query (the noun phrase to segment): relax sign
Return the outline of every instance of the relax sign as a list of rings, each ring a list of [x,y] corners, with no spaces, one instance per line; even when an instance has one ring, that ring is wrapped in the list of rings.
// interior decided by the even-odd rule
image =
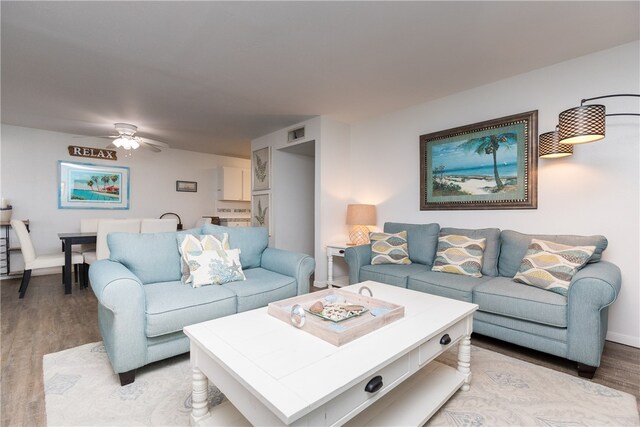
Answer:
[[[72,156],[84,157],[105,159],[110,160],[117,160],[117,153],[115,150],[101,149],[86,147],[77,146],[70,145],[68,148],[69,154]]]

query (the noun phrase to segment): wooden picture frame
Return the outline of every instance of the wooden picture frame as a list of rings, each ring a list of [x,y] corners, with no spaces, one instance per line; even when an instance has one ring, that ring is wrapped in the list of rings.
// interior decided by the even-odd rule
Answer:
[[[197,192],[197,182],[191,181],[185,181],[177,180],[176,183],[176,191],[179,192]]]
[[[432,133],[420,135],[420,210],[517,209],[537,209],[537,162],[538,158],[537,141],[537,110]]]
[[[58,209],[102,209],[107,210],[114,209],[125,210],[129,209],[129,178],[130,172],[129,167],[93,164],[64,161],[58,161]]]

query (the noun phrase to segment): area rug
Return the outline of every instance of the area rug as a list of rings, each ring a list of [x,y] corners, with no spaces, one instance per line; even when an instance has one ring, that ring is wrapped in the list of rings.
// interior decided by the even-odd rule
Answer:
[[[469,392],[458,391],[427,423],[432,426],[614,426],[640,425],[635,398],[629,394],[477,347],[472,346],[472,384]],[[134,383],[121,388],[117,375],[113,373],[102,343],[93,343],[44,356],[44,374],[47,426],[188,426],[191,407],[191,374],[188,355],[180,356],[139,369]],[[215,386],[210,385],[209,399],[212,406],[221,403],[225,398]],[[458,357],[453,349],[441,355],[438,360],[454,367]]]

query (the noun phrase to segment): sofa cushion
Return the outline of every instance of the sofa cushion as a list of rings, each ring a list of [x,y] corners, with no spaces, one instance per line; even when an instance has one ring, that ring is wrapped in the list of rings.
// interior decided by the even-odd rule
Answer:
[[[148,284],[143,286],[146,304],[145,310],[146,322],[146,335],[150,337],[159,336],[182,330],[185,326],[236,313],[237,299],[234,292],[221,286],[210,286],[195,288],[183,285],[179,279],[174,281]]]
[[[191,271],[187,262],[188,253],[193,251],[214,250],[226,250],[230,249],[228,239],[228,234],[224,232],[222,236],[206,235],[191,235],[189,234],[177,236],[178,247],[180,255],[181,271],[182,275],[181,280],[183,284],[192,283]]]
[[[389,233],[396,233],[407,230],[407,236],[409,257],[412,262],[424,264],[430,267],[432,266],[436,251],[440,227],[438,223],[422,224],[413,224],[388,222],[384,224],[384,232]]]
[[[360,282],[370,280],[405,288],[407,287],[407,277],[429,270],[431,267],[421,264],[414,263],[407,265],[396,265],[392,264],[372,265],[366,265],[361,267],[359,278]]]
[[[265,306],[269,303],[297,295],[297,282],[293,277],[287,276],[261,268],[254,268],[243,271],[246,277],[245,281],[232,282],[226,283],[221,286],[234,292],[237,296],[237,311],[241,312]]]
[[[572,279],[575,274],[588,260],[595,250],[595,246],[569,246],[537,239],[533,239],[518,271],[513,280],[520,283],[534,286],[566,296]]]
[[[479,304],[479,310],[482,311],[506,316],[547,325],[561,327],[567,327],[567,298],[558,294],[527,285],[513,282],[510,278],[497,277],[479,285],[473,289],[473,303]]]
[[[438,245],[432,271],[475,277],[481,277],[482,262],[484,250],[486,243],[486,238],[474,239],[460,235],[441,235],[438,240]]]
[[[603,252],[606,248],[608,243],[606,237],[599,235],[589,236],[567,235],[541,235],[525,234],[510,230],[503,230],[500,235],[501,247],[498,267],[500,276],[513,278],[516,274],[527,251],[532,238],[573,246],[597,246],[588,263],[600,261]]]
[[[408,256],[407,241],[407,231],[402,231],[394,234],[387,233],[375,232],[370,233],[371,249],[371,265],[388,264],[412,264]]]
[[[491,276],[483,276],[478,278],[469,276],[454,275],[450,274],[431,271],[427,271],[409,276],[407,286],[409,289],[416,290],[439,296],[455,299],[468,302],[472,302],[472,292],[473,288],[491,279]]]
[[[466,229],[447,227],[445,227],[440,229],[440,235],[453,234],[466,236],[473,239],[485,238],[486,239],[482,265],[482,274],[490,276],[498,276],[498,259],[500,252],[500,229],[496,228],[472,229]]]
[[[241,250],[240,259],[243,269],[247,269],[260,267],[262,252],[268,247],[268,232],[266,228],[262,227],[227,227],[210,224],[205,224],[202,228],[202,234],[208,234],[221,235],[228,232],[229,240],[229,244],[232,249],[237,248]]]
[[[206,250],[187,252],[187,263],[189,267],[192,279],[191,284],[193,287],[197,287],[209,285],[218,285],[230,282],[247,280],[242,270],[239,258],[239,249],[231,249],[227,250],[219,249],[214,250]]]
[[[143,234],[135,233],[122,233],[116,232],[107,234],[107,241],[110,252],[109,258],[113,261],[119,262],[125,266],[138,277],[143,284],[180,280],[181,274],[180,256],[177,243],[177,236],[188,232],[147,233]]]

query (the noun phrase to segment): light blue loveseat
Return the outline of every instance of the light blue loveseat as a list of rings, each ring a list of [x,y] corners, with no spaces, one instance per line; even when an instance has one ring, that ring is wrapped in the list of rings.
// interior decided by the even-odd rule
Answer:
[[[474,332],[565,358],[577,362],[579,375],[591,379],[600,363],[607,329],[608,308],[617,298],[621,285],[621,272],[615,264],[601,260],[602,252],[607,248],[607,239],[602,236],[538,235],[524,234],[509,230],[500,231],[496,228],[472,229],[441,228],[438,224],[418,224],[386,223],[383,230],[388,233],[408,232],[409,265],[371,265],[371,244],[346,248],[345,259],[349,267],[349,284],[370,280],[479,304],[479,310],[474,313]],[[597,248],[586,266],[577,272],[573,278],[567,296],[512,281],[525,255],[532,238],[572,245],[593,245]],[[482,268],[483,276],[479,278],[431,271],[437,248],[439,233],[463,235],[473,238],[487,238]]]
[[[232,228],[206,224],[203,228],[177,232],[146,234],[112,233],[107,236],[111,259],[98,261],[91,265],[89,273],[92,288],[98,300],[98,317],[100,330],[108,356],[115,372],[119,375],[122,386],[135,381],[135,370],[149,363],[184,353],[189,351],[189,341],[182,331],[185,326],[265,306],[271,302],[309,292],[309,279],[315,268],[315,261],[310,256],[268,247],[268,236],[265,228]],[[177,236],[185,233],[218,235],[228,233],[230,246],[241,250],[240,261],[247,280],[195,288],[181,283],[181,270]]]

